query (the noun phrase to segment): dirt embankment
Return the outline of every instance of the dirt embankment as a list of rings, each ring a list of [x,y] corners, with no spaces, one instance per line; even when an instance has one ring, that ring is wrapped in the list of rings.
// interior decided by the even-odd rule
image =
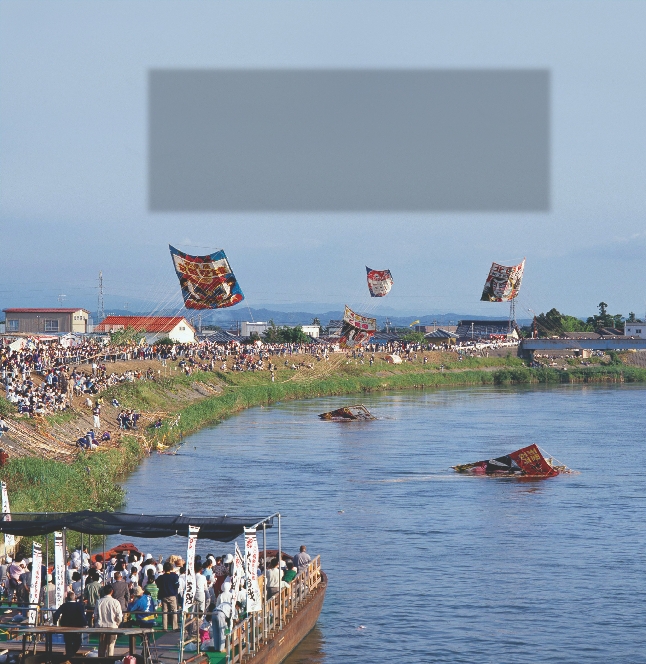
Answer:
[[[54,415],[42,416],[13,415],[5,418],[9,428],[0,441],[0,447],[4,448],[11,458],[28,456],[41,457],[71,462],[75,459],[79,451],[76,441],[94,427],[92,408],[87,405],[88,396],[93,404],[97,398],[101,398],[100,433],[110,432],[111,440],[100,445],[102,449],[119,447],[123,433],[134,436],[145,442],[147,428],[160,419],[165,422],[187,405],[222,392],[222,387],[216,376],[209,382],[191,382],[187,385],[178,385],[167,379],[178,375],[177,365],[162,367],[161,362],[111,362],[107,368],[109,373],[123,374],[129,370],[143,372],[152,367],[155,373],[155,379],[126,381],[95,395],[71,396],[71,409]],[[122,408],[135,410],[141,414],[137,429],[121,431],[116,418]],[[120,403],[120,407],[112,406],[112,400],[115,396]],[[91,366],[80,366],[79,370],[91,372]]]

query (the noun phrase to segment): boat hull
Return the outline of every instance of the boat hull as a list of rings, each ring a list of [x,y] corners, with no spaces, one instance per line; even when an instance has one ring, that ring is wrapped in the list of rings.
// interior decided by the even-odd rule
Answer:
[[[320,572],[322,579],[320,584],[312,594],[310,600],[300,607],[298,611],[280,631],[272,638],[268,639],[255,656],[249,661],[255,664],[280,664],[299,644],[315,626],[321,612],[327,586],[327,577],[324,572]]]

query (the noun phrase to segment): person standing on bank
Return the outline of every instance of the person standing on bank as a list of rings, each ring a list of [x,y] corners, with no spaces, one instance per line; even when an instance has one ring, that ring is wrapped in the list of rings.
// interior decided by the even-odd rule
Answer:
[[[171,563],[167,561],[163,566],[163,573],[159,575],[155,582],[158,588],[158,598],[162,607],[162,627],[164,631],[168,631],[168,616],[171,615],[171,630],[177,630],[177,601],[179,590],[179,575],[172,571],[173,567]]]
[[[87,621],[84,608],[81,603],[76,601],[76,596],[74,591],[68,591],[66,601],[54,612],[52,620],[54,624],[59,624],[60,619],[60,627],[87,627]],[[65,657],[74,657],[77,653],[81,646],[81,639],[82,635],[79,633],[66,633],[63,635],[65,646]]]
[[[104,589],[104,596],[96,602],[94,614],[94,623],[96,627],[105,628],[118,629],[123,619],[123,615],[120,603],[112,597],[113,591],[112,586],[108,585]],[[117,634],[101,634],[99,640],[99,657],[114,656],[114,648],[117,638]]]

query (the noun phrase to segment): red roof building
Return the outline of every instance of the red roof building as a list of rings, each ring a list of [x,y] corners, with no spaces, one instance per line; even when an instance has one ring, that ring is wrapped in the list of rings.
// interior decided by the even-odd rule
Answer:
[[[184,317],[178,316],[171,317],[161,316],[129,316],[109,315],[94,328],[95,332],[115,332],[130,328],[145,335],[148,342],[167,337],[180,343],[193,343],[195,339],[195,329]]]

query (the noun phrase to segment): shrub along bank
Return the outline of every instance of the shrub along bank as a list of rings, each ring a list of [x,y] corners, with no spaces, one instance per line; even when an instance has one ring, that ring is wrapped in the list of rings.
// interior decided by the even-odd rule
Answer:
[[[160,428],[147,431],[146,436],[124,436],[120,448],[80,453],[72,464],[38,458],[11,459],[0,471],[0,476],[7,484],[13,512],[100,510],[117,510],[123,503],[124,493],[119,483],[153,449],[178,442],[181,438],[206,426],[214,425],[231,415],[252,406],[267,405],[281,401],[329,396],[358,395],[379,391],[485,385],[646,382],[646,369],[621,365],[581,367],[562,370],[548,368],[530,369],[516,358],[498,359],[472,358],[459,364],[433,365],[409,364],[401,366],[345,364],[335,366],[330,373],[324,374],[316,366],[310,375],[285,369],[276,372],[276,382],[270,382],[268,373],[195,373],[189,377],[182,375],[153,383],[130,384],[111,389],[109,397],[117,396],[125,408],[164,409],[168,416]],[[187,403],[169,396],[200,383],[211,385],[218,381],[222,390],[217,394]],[[21,546],[31,545],[24,539]]]

